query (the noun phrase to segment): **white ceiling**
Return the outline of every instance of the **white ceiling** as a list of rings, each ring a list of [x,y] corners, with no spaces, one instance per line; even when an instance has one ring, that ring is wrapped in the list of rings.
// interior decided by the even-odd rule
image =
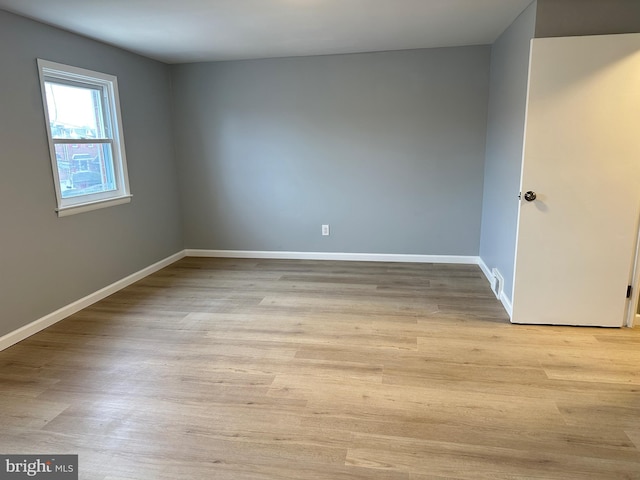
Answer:
[[[178,0],[0,0],[0,8],[148,56],[168,63],[346,53],[485,44],[491,44],[526,7],[533,0]]]

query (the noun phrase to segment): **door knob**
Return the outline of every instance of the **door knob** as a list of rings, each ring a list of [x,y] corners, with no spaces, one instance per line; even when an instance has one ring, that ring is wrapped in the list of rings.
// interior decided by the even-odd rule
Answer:
[[[524,195],[524,199],[529,202],[530,202],[534,201],[537,197],[537,195],[535,192],[531,191],[527,191]]]

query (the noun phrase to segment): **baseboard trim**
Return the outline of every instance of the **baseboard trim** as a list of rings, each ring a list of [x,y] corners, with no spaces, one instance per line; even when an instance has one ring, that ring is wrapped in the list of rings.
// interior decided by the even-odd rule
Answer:
[[[489,282],[491,284],[493,280],[493,276],[490,270],[484,261],[481,257],[478,257],[478,264],[480,268]]]
[[[234,250],[218,250],[186,249],[186,256],[193,257],[232,258],[267,259],[313,260],[357,261],[380,262],[425,263],[478,264],[479,257],[473,256],[429,255],[397,254],[344,253],[330,252],[301,252],[279,251],[256,251]]]
[[[185,256],[185,251],[181,251],[111,284],[49,314],[1,337],[0,338],[0,352],[38,332],[91,305],[165,267],[179,260]]]
[[[513,309],[511,301],[506,295],[503,290],[500,296],[499,300],[500,300],[508,315],[511,320],[513,313]]]

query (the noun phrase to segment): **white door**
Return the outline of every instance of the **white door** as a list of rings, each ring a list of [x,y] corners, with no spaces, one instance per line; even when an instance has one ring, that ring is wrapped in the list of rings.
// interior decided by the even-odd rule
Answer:
[[[607,326],[618,327],[623,325],[627,303],[626,292],[632,271],[640,208],[640,34],[534,39],[532,45],[521,189],[523,197],[520,206],[516,254],[512,322],[517,323]],[[526,191],[534,191],[538,197],[533,202],[523,199]]]

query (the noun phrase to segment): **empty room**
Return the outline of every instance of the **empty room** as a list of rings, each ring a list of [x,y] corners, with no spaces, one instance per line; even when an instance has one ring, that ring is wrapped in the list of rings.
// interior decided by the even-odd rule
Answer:
[[[229,479],[237,480],[324,479],[640,479],[640,27],[640,2],[634,0],[160,0],[0,0],[0,220],[0,479],[40,478],[107,480]]]

